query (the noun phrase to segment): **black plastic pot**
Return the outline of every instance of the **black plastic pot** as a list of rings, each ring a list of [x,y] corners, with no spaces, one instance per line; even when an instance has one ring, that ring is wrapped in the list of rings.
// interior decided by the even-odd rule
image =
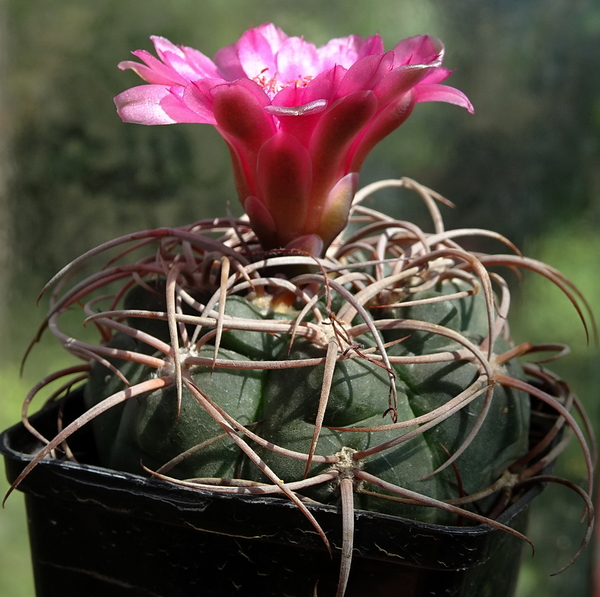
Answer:
[[[84,464],[45,460],[20,484],[25,495],[37,597],[121,597],[235,596],[312,597],[316,586],[319,597],[334,595],[340,559],[331,559],[311,525],[292,504],[283,499],[223,495],[178,487],[164,482]],[[360,510],[356,514],[355,547],[347,597],[509,597],[514,593],[523,543],[506,533],[486,526],[442,527]],[[20,423],[0,435],[0,450],[4,455],[9,483],[15,479],[40,445]],[[336,549],[341,543],[341,520],[336,507],[313,505],[309,506]],[[524,532],[530,502],[541,489],[535,487],[499,519]],[[31,417],[37,428],[48,437],[55,433],[57,406]],[[92,440],[83,429],[72,447],[90,459]],[[78,409],[80,400],[69,400],[70,409]]]

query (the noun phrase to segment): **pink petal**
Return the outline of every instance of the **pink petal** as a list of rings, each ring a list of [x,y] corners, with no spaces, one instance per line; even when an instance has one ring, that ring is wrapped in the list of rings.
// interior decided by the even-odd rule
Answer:
[[[285,245],[285,249],[293,249],[297,251],[301,251],[317,257],[321,256],[325,247],[323,240],[317,234],[311,234],[298,237],[294,239]]]
[[[303,90],[302,103],[308,103],[318,99],[324,99],[330,102],[339,97],[338,88],[347,71],[343,66],[336,66],[331,69],[321,73],[310,82]]]
[[[288,35],[272,23],[264,23],[253,30],[265,39],[269,45],[273,54],[276,54],[288,39]]]
[[[207,57],[197,50],[183,46],[177,46],[165,38],[158,36],[150,36],[153,42],[159,58],[187,81],[193,81],[201,78],[208,77],[215,78],[220,76],[216,65]]]
[[[277,247],[276,227],[274,221],[265,205],[255,196],[247,196],[243,201],[244,210],[249,218],[252,229],[260,240],[261,244],[264,248],[270,248]]]
[[[169,53],[164,53],[166,63],[183,78],[188,81],[195,81],[205,77],[216,78],[220,78],[220,74],[216,66],[211,61],[212,67],[202,68],[196,68],[201,65],[203,56],[199,53],[201,57],[196,57],[196,61],[191,61],[188,57],[177,54]],[[204,57],[205,61],[210,59]]]
[[[263,106],[252,90],[248,88],[248,84],[258,87],[250,81],[242,80],[237,83],[221,85],[211,90],[213,97],[213,112],[218,130],[235,151],[243,166],[244,175],[247,179],[245,184],[252,190],[256,187],[255,176],[258,153],[261,147],[270,137],[276,133],[276,129],[273,117],[264,112]],[[260,93],[264,96],[263,92],[259,89]]]
[[[430,63],[435,60],[443,60],[444,47],[441,41],[434,37],[428,36],[415,36],[401,41],[396,46],[393,51],[395,55],[395,61],[394,66],[398,66],[404,64],[419,64]]]
[[[180,84],[185,85],[186,81],[181,77],[170,67],[164,64],[149,53],[143,50],[133,51],[134,55],[144,61],[146,65],[131,61],[124,61],[118,64],[118,68],[122,70],[131,69],[143,79],[149,83],[153,84],[166,85]]]
[[[446,79],[454,72],[450,70],[443,67],[437,67],[430,70],[425,78],[420,82],[423,84],[428,83],[426,84],[440,83]]]
[[[382,54],[384,52],[384,48],[383,41],[379,35],[375,35],[366,39],[359,49],[358,59],[368,55],[378,54]]]
[[[381,81],[385,75],[389,73],[392,68],[394,57],[392,51],[385,54],[370,55],[361,59],[349,68],[340,84],[338,91],[339,96],[343,96],[355,91],[371,89]]]
[[[259,152],[257,164],[257,180],[263,201],[275,223],[280,246],[287,244],[290,240],[303,234],[309,205],[309,199],[312,177],[312,166],[309,153],[294,136],[280,131],[263,144]]]
[[[241,142],[257,148],[276,132],[272,117],[265,113],[262,106],[254,95],[245,86],[234,84],[222,85],[214,89],[213,109],[215,118],[219,128],[230,136]]]
[[[197,77],[208,78],[223,78],[218,68],[212,60],[202,53],[194,49],[182,46],[181,49],[185,57],[185,61],[193,70],[196,74]]]
[[[175,55],[184,56],[180,48],[165,38],[160,36],[150,36],[150,38],[160,59],[168,65],[168,55]]]
[[[404,65],[394,69],[383,77],[374,87],[374,91],[381,105],[383,105],[394,98],[407,92],[428,77],[428,75],[436,68],[426,65]]]
[[[276,71],[275,56],[278,50],[288,37],[283,31],[272,24],[265,24],[244,33],[238,42],[222,48],[215,54],[214,62],[222,74],[231,81],[245,77],[256,79],[267,69],[273,77]]]
[[[225,136],[223,136],[229,150],[233,168],[234,180],[240,201],[244,204],[245,198],[256,195],[256,183],[254,173],[250,168],[245,157],[235,146],[235,141],[231,141]]]
[[[294,85],[292,85],[285,87],[275,94],[271,101],[271,107],[267,107],[269,108],[288,107],[299,106],[305,103],[304,100],[305,87],[301,87]]]
[[[340,159],[345,147],[354,140],[356,136],[372,117],[377,109],[377,101],[372,91],[356,91],[339,100],[328,109],[321,118],[311,140],[311,152],[315,164],[322,170],[326,171],[331,162]]]
[[[274,76],[277,70],[277,66],[274,53],[268,41],[264,36],[259,34],[254,28],[244,33],[236,45],[240,64],[246,76],[251,79],[256,79],[268,71],[270,76]]]
[[[409,116],[414,108],[415,102],[414,98],[415,94],[414,90],[398,97],[377,114],[357,139],[348,155],[349,162],[345,168],[350,171],[358,172],[366,158],[375,145],[401,125]]]
[[[351,172],[338,181],[331,190],[324,202],[323,210],[318,232],[319,237],[323,239],[325,247],[329,246],[334,239],[346,226],[351,205],[358,186],[358,172]]]
[[[240,61],[236,43],[222,48],[215,53],[214,61],[218,68],[225,78],[231,81],[245,77],[246,75]]]
[[[211,95],[214,97],[216,93],[224,88],[228,89],[234,86],[244,88],[257,102],[263,108],[271,103],[269,98],[261,86],[252,80],[245,78],[243,78],[230,83],[222,83],[216,86],[211,89]]]
[[[337,65],[341,65],[347,69],[358,59],[358,50],[364,43],[361,37],[356,35],[346,37],[333,39],[323,46],[316,49],[319,62],[319,70],[321,71],[332,68]]]
[[[416,102],[441,101],[457,105],[467,109],[470,113],[474,113],[474,109],[471,103],[466,96],[466,95],[457,89],[445,85],[431,84],[422,84],[415,87],[416,98]]]
[[[266,112],[275,116],[279,120],[281,130],[293,135],[306,147],[308,147],[312,133],[321,116],[322,112],[327,108],[328,103],[327,99],[316,99],[303,104],[306,88],[299,88],[290,86],[283,89],[276,95],[271,105],[264,108]]]
[[[221,84],[220,80],[212,80],[203,80],[191,83],[181,90],[181,98],[183,102],[188,108],[198,115],[202,122],[210,124],[216,124],[216,120],[214,116],[213,105],[213,96],[211,92],[217,85]]]
[[[304,147],[308,148],[315,128],[319,122],[320,117],[320,113],[307,114],[296,116],[281,115],[277,116],[280,124],[280,130],[294,136]]]
[[[337,101],[324,113],[315,127],[310,143],[310,151],[313,162],[313,185],[309,217],[312,223],[307,226],[307,230],[317,230],[323,201],[335,183],[345,174],[344,165],[347,160],[347,153],[358,134],[373,116],[377,108],[377,101],[373,91],[356,91]]]
[[[171,93],[170,88],[159,85],[143,85],[126,90],[114,98],[118,113],[122,121],[148,125],[182,123],[196,123],[203,122],[196,113],[190,110],[177,98]]]
[[[301,81],[307,76],[316,76],[319,72],[318,68],[319,66],[316,47],[300,38],[296,37],[291,37],[284,42],[277,53],[276,59],[278,78],[283,84],[289,84],[297,81]]]

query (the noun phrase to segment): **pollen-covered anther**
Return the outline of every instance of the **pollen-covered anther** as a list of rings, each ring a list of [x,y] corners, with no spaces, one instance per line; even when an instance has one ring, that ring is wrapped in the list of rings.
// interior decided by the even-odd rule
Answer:
[[[284,82],[280,80],[280,73],[276,70],[273,75],[270,75],[268,66],[267,68],[263,69],[260,74],[252,79],[255,82],[270,96],[273,96],[286,87],[291,86],[299,87],[299,88],[307,86],[312,81],[314,77],[310,75],[299,75],[294,79]]]

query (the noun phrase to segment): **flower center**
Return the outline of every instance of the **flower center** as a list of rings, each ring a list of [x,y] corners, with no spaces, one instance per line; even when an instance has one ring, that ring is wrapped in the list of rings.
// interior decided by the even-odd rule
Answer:
[[[253,78],[253,81],[259,84],[263,89],[271,98],[284,88],[289,86],[304,87],[308,85],[314,78],[312,75],[299,75],[295,78],[284,82],[280,81],[280,73],[277,71],[271,75],[267,66],[260,73],[260,74]]]

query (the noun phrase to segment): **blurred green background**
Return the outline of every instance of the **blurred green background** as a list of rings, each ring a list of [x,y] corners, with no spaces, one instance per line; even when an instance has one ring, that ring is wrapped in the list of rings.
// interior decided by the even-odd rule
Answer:
[[[36,349],[19,377],[19,361],[43,314],[45,306],[35,307],[36,293],[57,269],[88,248],[123,233],[149,227],[179,225],[207,216],[224,215],[227,203],[239,214],[225,145],[210,126],[143,127],[123,124],[114,112],[112,97],[139,80],[115,67],[136,48],[151,49],[148,35],[159,34],[212,55],[219,47],[234,42],[247,27],[271,20],[288,32],[321,44],[333,37],[380,32],[388,49],[404,37],[427,32],[446,42],[446,65],[457,70],[448,82],[466,92],[476,108],[475,117],[446,104],[420,104],[407,123],[373,152],[360,175],[363,185],[381,178],[409,176],[435,189],[456,203],[457,209],[443,211],[448,226],[493,228],[515,241],[526,253],[561,269],[581,287],[598,314],[600,310],[600,3],[581,0],[391,0],[133,0],[0,0],[0,365],[0,429],[17,421],[24,393],[40,378],[69,361],[48,338]],[[534,560],[526,554],[517,596],[580,597],[590,595],[591,549],[563,575],[548,577],[570,559],[582,536],[580,500],[564,488],[550,487],[536,503],[529,533],[537,548]],[[511,326],[517,340],[568,342],[574,350],[554,368],[571,382],[597,425],[600,359],[597,347],[586,345],[584,331],[568,301],[546,281],[526,274],[522,280],[510,275],[517,303]],[[0,515],[0,596],[32,597],[33,593],[22,495],[13,495]],[[397,191],[380,195],[377,206],[397,217],[428,225],[415,201]],[[585,473],[576,445],[563,457],[557,472],[581,483]],[[0,494],[8,487],[2,477]]]

